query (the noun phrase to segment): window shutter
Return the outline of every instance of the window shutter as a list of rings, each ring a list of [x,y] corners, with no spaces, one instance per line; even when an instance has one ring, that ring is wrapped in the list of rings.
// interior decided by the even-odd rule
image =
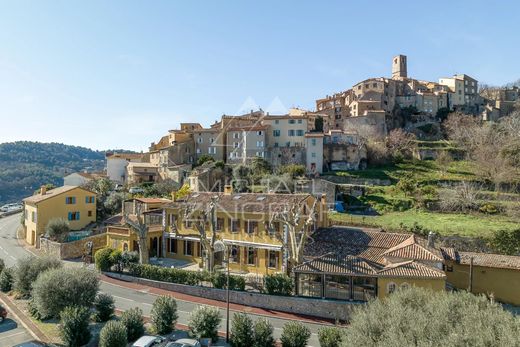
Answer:
[[[70,211],[68,214],[68,220],[71,221],[72,219],[72,214]]]
[[[75,220],[80,220],[80,212],[76,212],[77,216],[76,214],[77,219]]]

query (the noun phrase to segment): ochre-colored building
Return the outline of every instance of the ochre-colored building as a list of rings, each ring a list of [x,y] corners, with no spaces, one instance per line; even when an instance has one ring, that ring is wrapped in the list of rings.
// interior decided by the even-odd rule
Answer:
[[[230,261],[230,271],[238,273],[251,273],[262,275],[286,271],[287,250],[283,246],[283,240],[286,236],[283,223],[278,222],[272,223],[274,227],[268,227],[272,213],[278,210],[295,206],[302,207],[302,211],[310,211],[314,205],[315,198],[308,194],[275,194],[233,193],[228,189],[223,193],[201,192],[192,194],[184,201],[176,201],[169,204],[164,207],[165,224],[166,228],[165,237],[165,257],[185,260],[201,264],[203,252],[200,242],[200,235],[195,226],[198,213],[206,209],[211,200],[217,198],[216,237],[229,247]],[[326,210],[322,201],[317,201],[315,210],[317,218],[314,224],[308,227],[315,229],[326,225]],[[184,218],[184,212],[187,206],[191,206],[193,213],[193,218]],[[215,265],[221,264],[223,255],[215,254]],[[209,224],[207,224],[207,238],[212,237]],[[301,217],[301,224],[306,217],[303,213]]]
[[[25,218],[26,242],[39,248],[39,237],[45,233],[45,229],[49,221],[56,218],[62,218],[68,221],[71,230],[79,230],[96,221],[96,198],[94,193],[78,186],[62,186],[48,191],[44,186],[40,189],[39,193],[24,199],[25,209]]]
[[[514,305],[520,305],[520,257],[495,254],[456,251],[452,248],[441,248],[445,261],[445,268],[448,284],[455,289],[466,290],[476,294],[483,294],[493,298],[497,301]]]
[[[299,296],[358,301],[367,301],[373,298],[382,298],[398,290],[413,286],[438,290],[445,290],[446,284],[446,276],[443,270],[443,259],[440,251],[428,246],[425,241],[420,239],[414,235],[382,232],[343,227],[332,227],[319,230],[312,235],[313,241],[309,243],[305,251],[307,261],[298,266],[294,270],[296,281],[296,292]]]

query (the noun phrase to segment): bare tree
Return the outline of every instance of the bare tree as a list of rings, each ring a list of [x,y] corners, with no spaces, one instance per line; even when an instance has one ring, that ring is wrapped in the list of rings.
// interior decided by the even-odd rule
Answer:
[[[136,204],[135,216],[135,220],[132,220],[127,212],[125,212],[124,217],[124,223],[137,235],[139,248],[139,260],[141,264],[149,264],[148,239],[149,226],[146,224],[145,216],[142,211],[142,204]]]
[[[310,238],[310,233],[311,227],[316,220],[316,208],[318,199],[314,199],[313,205],[307,213],[308,206],[305,204],[294,204],[290,206],[285,206],[283,210],[272,213],[269,221],[266,226],[271,234],[275,234],[282,242],[284,249],[288,251],[288,256],[289,267],[288,272],[294,267],[302,263],[305,246]],[[285,226],[285,231],[288,235],[280,235],[275,229],[275,223],[280,223]]]
[[[219,195],[215,195],[208,204],[205,209],[198,209],[196,204],[186,204],[183,211],[183,221],[190,221],[199,234],[201,244],[205,255],[202,257],[205,269],[209,271],[213,271],[214,265],[214,245],[217,238],[217,206],[220,199]]]

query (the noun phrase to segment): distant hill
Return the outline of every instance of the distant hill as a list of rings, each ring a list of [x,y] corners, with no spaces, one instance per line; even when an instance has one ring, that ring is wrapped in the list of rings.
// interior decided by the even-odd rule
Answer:
[[[55,185],[61,185],[63,177],[70,173],[86,169],[99,171],[104,168],[105,151],[95,151],[87,148],[56,143],[45,143],[22,141],[0,144],[0,204],[18,201],[25,197],[30,195],[43,184],[51,183]]]

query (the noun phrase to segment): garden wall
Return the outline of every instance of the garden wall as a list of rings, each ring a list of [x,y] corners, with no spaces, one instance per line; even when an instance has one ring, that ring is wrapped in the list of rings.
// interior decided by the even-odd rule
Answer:
[[[89,241],[93,241],[93,254],[97,249],[103,248],[107,246],[107,237],[105,232],[101,234],[93,235],[76,241],[63,243],[56,242],[42,237],[40,240],[40,250],[44,253],[56,257],[60,259],[68,259],[79,258],[83,256],[85,249],[85,244]]]
[[[326,319],[347,321],[353,308],[361,303],[308,298],[279,296],[248,292],[234,291],[230,291],[230,302],[232,303],[272,310],[312,316]],[[226,290],[207,287],[184,285],[180,284],[156,281],[145,279],[117,273],[106,273],[107,276],[117,279],[129,282],[133,282],[148,286],[204,298],[222,301],[226,301]]]

